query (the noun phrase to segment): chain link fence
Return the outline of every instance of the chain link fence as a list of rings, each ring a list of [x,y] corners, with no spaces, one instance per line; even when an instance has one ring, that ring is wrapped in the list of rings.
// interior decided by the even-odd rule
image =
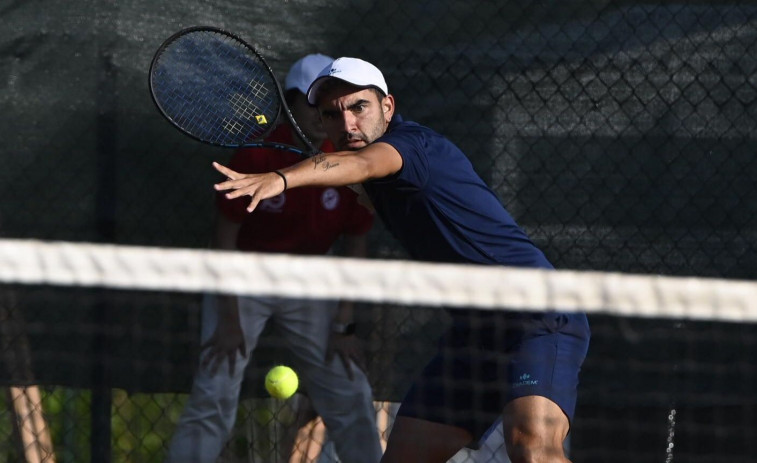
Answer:
[[[750,2],[513,1],[463,2],[445,0],[196,2],[44,0],[33,2],[8,1],[0,7],[0,46],[2,165],[0,176],[0,233],[5,237],[202,248],[209,240],[213,210],[211,159],[226,161],[231,152],[198,144],[178,133],[156,113],[147,90],[147,70],[153,53],[163,39],[182,27],[204,24],[227,28],[259,47],[281,77],[295,59],[309,52],[362,57],[382,68],[403,116],[439,131],[461,147],[516,218],[558,268],[753,279],[757,269],[754,241],[757,230],[757,112],[757,4]],[[54,446],[57,461],[160,462],[187,392],[197,357],[198,303],[195,297],[148,294],[96,294],[33,288],[5,288],[3,296],[1,369],[9,395],[0,417],[0,461],[39,461],[23,454],[35,445],[42,454]],[[573,439],[575,461],[661,461],[670,400],[665,391],[675,390],[703,424],[724,410],[740,409],[740,439],[724,446],[730,462],[757,448],[745,442],[757,429],[757,380],[753,364],[739,364],[738,375],[708,381],[706,372],[719,370],[757,345],[754,326],[593,317],[594,342],[587,362]],[[444,325],[429,312],[376,306],[363,311],[376,399],[399,401],[403,380],[433,353],[433,340]],[[373,257],[405,258],[379,222],[371,234]],[[50,440],[24,444],[24,425],[36,416],[33,410],[43,411]],[[693,377],[682,374],[678,355],[700,362]],[[623,457],[620,434],[633,443]],[[233,442],[249,460],[249,446]],[[243,413],[265,415],[255,405]],[[709,341],[718,341],[717,352],[705,348]],[[403,348],[416,355],[397,357]],[[261,396],[253,385],[247,396]]]

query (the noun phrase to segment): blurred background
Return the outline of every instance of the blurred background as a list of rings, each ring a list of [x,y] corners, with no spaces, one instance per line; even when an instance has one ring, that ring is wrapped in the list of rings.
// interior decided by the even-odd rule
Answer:
[[[402,115],[438,131],[460,146],[518,221],[558,268],[752,280],[756,275],[757,195],[757,2],[586,1],[296,0],[281,1],[3,0],[0,4],[0,231],[2,237],[194,248],[206,248],[211,231],[215,174],[209,163],[228,160],[232,152],[201,144],[179,133],[156,112],[147,88],[147,72],[154,52],[164,39],[185,26],[210,25],[230,30],[259,48],[281,79],[292,62],[307,53],[362,57],[382,69]],[[189,387],[198,354],[199,302],[197,295],[2,286],[0,377],[10,397],[0,408],[0,461],[25,461],[14,422],[13,389],[38,384],[42,405],[58,461],[160,462]],[[573,461],[666,461],[672,430],[681,461],[747,461],[757,454],[757,328],[752,324],[592,315],[594,339],[584,369],[571,443]],[[360,312],[376,400],[397,402],[411,377],[431,354],[446,321],[433,310],[367,305]],[[371,235],[371,258],[404,259],[403,253],[378,222]],[[270,359],[280,359],[273,339],[249,374],[254,379]],[[245,394],[260,395],[259,380],[252,379]],[[240,461],[250,461],[248,444],[239,444]]]

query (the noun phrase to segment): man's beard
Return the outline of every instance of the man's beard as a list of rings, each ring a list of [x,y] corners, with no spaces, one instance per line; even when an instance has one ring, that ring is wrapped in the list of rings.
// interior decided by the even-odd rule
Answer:
[[[366,145],[370,143],[363,134],[356,133],[349,133],[342,137],[341,144],[345,149],[350,150],[357,150],[361,147],[356,147],[348,146],[351,142],[362,141]]]

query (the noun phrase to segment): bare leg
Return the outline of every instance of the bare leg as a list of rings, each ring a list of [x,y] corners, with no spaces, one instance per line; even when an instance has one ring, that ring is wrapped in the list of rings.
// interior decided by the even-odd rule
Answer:
[[[24,455],[24,461],[30,463],[55,463],[55,457],[50,432],[43,414],[40,389],[34,385],[11,386],[6,393],[15,414],[14,426],[19,440],[20,454]],[[11,379],[23,384],[34,384],[34,379],[31,358],[31,350],[27,336],[25,322],[14,292],[2,289],[0,293],[0,348]]]
[[[50,433],[42,411],[41,395],[37,386],[9,387],[9,394],[15,414],[14,426],[20,439],[21,453],[25,455],[24,463],[55,463],[55,458]]]
[[[395,421],[390,434],[386,450],[381,461],[383,463],[445,463],[451,458],[462,448],[471,442],[472,437],[468,431],[458,427],[437,423],[410,417],[398,416]]]
[[[295,443],[293,447],[289,463],[310,463],[317,462],[326,438],[326,429],[325,425],[320,417],[316,417],[299,429]]]
[[[535,396],[528,396],[514,400],[507,405],[504,412],[504,432],[508,455],[513,463],[570,463],[563,451],[563,442],[569,432],[569,421],[561,409],[553,402],[545,397]]]
[[[296,407],[296,419],[286,439],[281,441],[281,445],[283,449],[289,449],[288,460],[289,463],[303,463],[316,462],[320,453],[325,437],[325,427],[323,422],[313,409],[310,399],[306,396],[302,394],[296,394],[297,400]]]

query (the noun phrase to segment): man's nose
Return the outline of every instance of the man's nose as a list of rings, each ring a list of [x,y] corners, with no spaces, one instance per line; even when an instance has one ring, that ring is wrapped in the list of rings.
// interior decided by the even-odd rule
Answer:
[[[342,121],[346,132],[352,132],[356,127],[356,116],[349,111],[345,111],[343,114]]]

